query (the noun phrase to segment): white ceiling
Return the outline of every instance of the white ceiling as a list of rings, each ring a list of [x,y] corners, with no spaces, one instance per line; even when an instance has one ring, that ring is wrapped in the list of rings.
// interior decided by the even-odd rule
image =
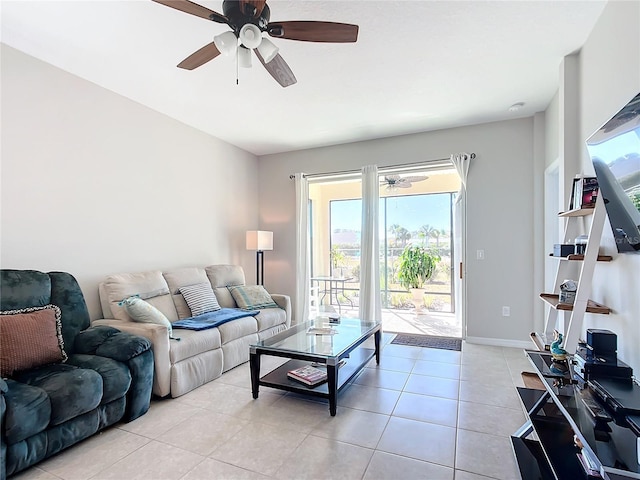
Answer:
[[[298,79],[298,84],[282,89],[255,59],[253,69],[241,69],[237,86],[235,59],[221,56],[193,71],[178,69],[175,65],[228,28],[147,0],[121,1],[1,1],[2,42],[255,154],[260,155],[527,116],[545,109],[557,90],[559,67],[563,57],[581,48],[606,3],[600,0],[542,1],[337,1],[269,0],[272,21],[321,20],[358,24],[360,28],[357,44],[325,44],[272,39]],[[222,0],[196,2],[222,14]],[[507,109],[517,101],[526,105],[516,113]]]

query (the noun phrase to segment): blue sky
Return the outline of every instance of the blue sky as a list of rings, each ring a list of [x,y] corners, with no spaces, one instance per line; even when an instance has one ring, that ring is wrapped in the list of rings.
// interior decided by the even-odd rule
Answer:
[[[410,231],[418,230],[422,225],[428,224],[438,229],[450,230],[450,224],[451,196],[448,192],[443,194],[418,195],[387,197],[387,228],[396,223]],[[360,200],[331,201],[331,229],[360,230],[361,214],[361,204]],[[381,199],[381,215],[384,208],[384,199]]]

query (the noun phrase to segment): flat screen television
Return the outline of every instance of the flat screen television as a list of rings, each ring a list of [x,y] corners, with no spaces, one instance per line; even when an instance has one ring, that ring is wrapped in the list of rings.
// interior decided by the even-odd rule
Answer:
[[[640,253],[640,92],[633,99],[587,140],[587,147],[592,160],[598,181],[599,191],[604,201],[617,248],[619,253],[632,252]]]

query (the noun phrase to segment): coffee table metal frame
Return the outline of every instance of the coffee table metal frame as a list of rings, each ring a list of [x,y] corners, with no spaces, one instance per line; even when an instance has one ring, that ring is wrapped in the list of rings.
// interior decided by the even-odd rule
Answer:
[[[306,333],[310,326],[319,325],[322,321],[317,319],[297,325],[270,338],[250,346],[250,367],[253,399],[258,399],[259,385],[329,399],[330,416],[335,416],[337,409],[337,395],[364,367],[373,357],[379,365],[380,357],[381,323],[371,322],[364,322],[359,319],[344,318],[337,324],[330,324],[339,332],[334,335],[310,335]],[[312,388],[287,377],[288,371],[310,363],[324,364],[327,371],[328,381]],[[288,362],[261,377],[260,373],[261,355],[268,355],[289,358]],[[373,336],[375,349],[363,347],[363,343]],[[347,362],[339,366],[342,359]]]

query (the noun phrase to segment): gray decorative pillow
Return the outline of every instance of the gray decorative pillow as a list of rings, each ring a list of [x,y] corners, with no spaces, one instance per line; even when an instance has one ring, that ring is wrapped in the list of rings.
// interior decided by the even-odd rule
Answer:
[[[193,285],[181,287],[179,289],[191,311],[192,316],[196,316],[221,309],[216,297],[209,283],[201,283]]]
[[[235,301],[239,308],[250,310],[254,310],[266,308],[278,308],[278,305],[275,303],[270,295],[262,285],[253,285],[251,286],[229,286],[228,288]]]
[[[141,299],[139,295],[135,295],[126,298],[117,304],[123,306],[129,315],[134,321],[144,323],[152,323],[167,326],[169,337],[173,339],[172,328],[172,324],[162,312],[152,305]]]

